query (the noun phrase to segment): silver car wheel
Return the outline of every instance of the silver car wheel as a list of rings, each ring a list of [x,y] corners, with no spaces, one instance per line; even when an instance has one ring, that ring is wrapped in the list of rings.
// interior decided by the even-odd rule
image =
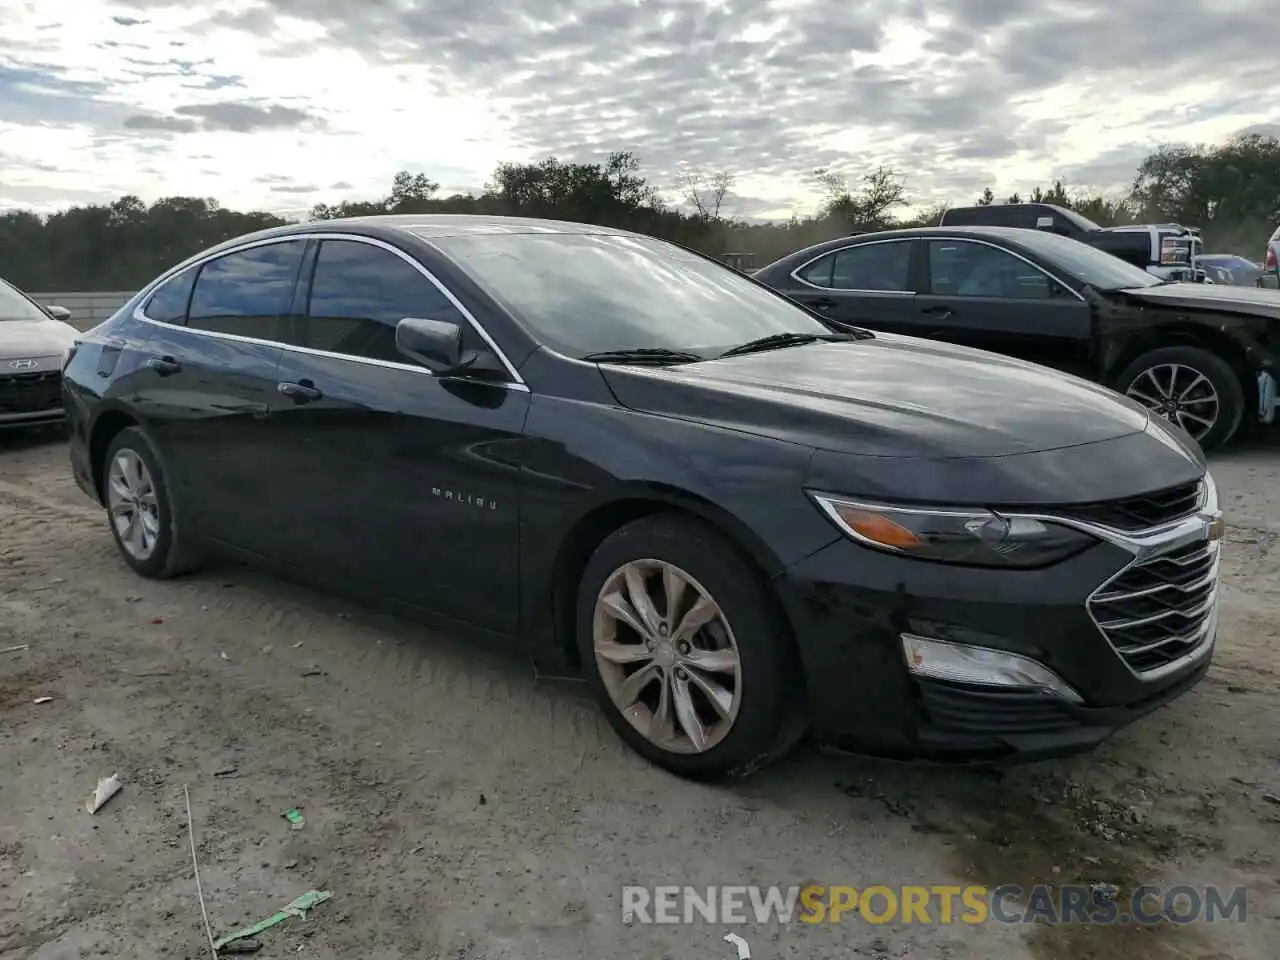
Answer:
[[[599,673],[612,703],[640,734],[657,747],[676,754],[700,754],[720,744],[733,728],[741,704],[742,674],[736,639],[718,603],[692,576],[675,565],[655,559],[641,559],[626,563],[611,574],[597,596],[593,619],[593,647]]]
[[[1167,363],[1153,366],[1139,373],[1125,390],[1125,394],[1183,429],[1198,441],[1211,431],[1219,418],[1220,402],[1218,392],[1208,377],[1192,367],[1175,363]]]
[[[136,560],[145,561],[154,553],[160,536],[161,526],[157,493],[152,477],[144,461],[130,448],[119,449],[112,461],[107,478],[107,505],[111,524],[123,549]]]

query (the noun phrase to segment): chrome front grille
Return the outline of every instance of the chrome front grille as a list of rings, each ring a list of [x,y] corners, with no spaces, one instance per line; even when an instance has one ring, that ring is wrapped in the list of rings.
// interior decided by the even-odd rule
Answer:
[[[1174,521],[1194,513],[1203,503],[1205,492],[1204,485],[1200,480],[1147,494],[1116,500],[1059,507],[1055,511],[1070,517],[1124,531],[1140,531]]]
[[[1152,673],[1192,653],[1209,639],[1216,621],[1221,540],[1204,539],[1135,561],[1101,586],[1088,600],[1088,610],[1102,632],[1131,669],[1140,675]]]

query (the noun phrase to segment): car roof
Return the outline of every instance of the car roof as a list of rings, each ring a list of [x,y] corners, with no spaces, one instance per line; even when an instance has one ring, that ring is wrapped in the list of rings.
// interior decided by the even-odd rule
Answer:
[[[206,258],[226,250],[246,244],[281,237],[336,232],[367,236],[394,242],[406,240],[423,242],[434,238],[502,234],[523,234],[598,235],[636,237],[642,235],[622,229],[598,225],[548,219],[492,215],[436,214],[388,214],[319,220],[281,225],[234,237],[198,253],[184,263]]]
[[[794,260],[814,258],[830,251],[870,241],[937,237],[941,238],[966,237],[996,239],[1017,243],[1028,234],[1044,232],[1027,228],[992,226],[928,226],[853,234],[818,243],[786,255],[774,263],[790,262]]]

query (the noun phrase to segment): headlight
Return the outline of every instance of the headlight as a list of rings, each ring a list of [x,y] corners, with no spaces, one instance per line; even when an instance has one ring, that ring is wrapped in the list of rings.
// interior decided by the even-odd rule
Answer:
[[[1094,537],[1067,526],[1020,516],[1006,516],[981,508],[936,508],[895,506],[859,502],[821,494],[812,494],[816,502],[843,532],[863,544],[879,550],[944,563],[990,567],[1034,568],[1056,563],[1078,553],[1097,542]]]

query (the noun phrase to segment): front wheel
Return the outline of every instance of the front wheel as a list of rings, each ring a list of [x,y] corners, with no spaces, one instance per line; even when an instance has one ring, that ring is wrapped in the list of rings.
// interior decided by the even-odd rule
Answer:
[[[717,531],[693,517],[670,514],[638,520],[614,532],[599,545],[582,576],[576,614],[577,637],[585,675],[614,729],[638,754],[678,775],[709,781],[743,777],[786,753],[803,731],[803,690],[789,636],[755,572]]]
[[[1170,346],[1153,350],[1139,357],[1126,367],[1116,379],[1116,389],[1184,430],[1206,450],[1221,446],[1235,433],[1241,424],[1246,406],[1244,388],[1236,372],[1226,360],[1206,349],[1190,346]]]

